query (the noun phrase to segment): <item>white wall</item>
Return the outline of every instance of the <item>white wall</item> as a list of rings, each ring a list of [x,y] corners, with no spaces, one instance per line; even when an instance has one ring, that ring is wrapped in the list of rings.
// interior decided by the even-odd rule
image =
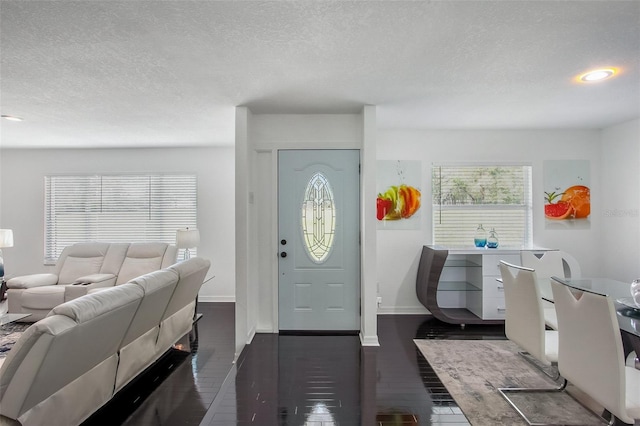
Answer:
[[[361,341],[364,346],[376,346],[380,344],[377,335],[377,276],[378,272],[377,257],[377,221],[374,215],[370,214],[369,206],[375,205],[377,194],[376,171],[377,159],[377,112],[375,106],[364,106],[362,115],[363,123],[363,144],[361,152],[361,246],[362,253],[361,270],[362,283],[361,292]]]
[[[598,247],[601,241],[602,219],[601,211],[603,196],[600,174],[600,132],[595,130],[557,131],[513,131],[509,130],[481,131],[380,130],[378,134],[377,160],[418,160],[422,162],[422,205],[423,211],[421,229],[415,231],[401,230],[379,230],[377,239],[378,279],[379,294],[382,298],[379,313],[412,313],[427,312],[415,297],[415,282],[419,257],[422,246],[432,242],[431,179],[431,163],[436,162],[526,162],[533,166],[533,198],[534,203],[533,226],[534,244],[541,247],[558,248],[569,252],[580,262],[584,276],[602,275],[599,268],[602,252]],[[585,159],[591,161],[591,185],[592,203],[591,226],[590,230],[545,230],[544,226],[542,169],[544,159]],[[376,207],[371,206],[372,215]]]
[[[640,118],[604,130],[602,134],[601,154],[602,158],[602,207],[598,212],[602,217],[603,225],[601,241],[598,245],[604,260],[601,275],[627,282],[640,277]]]
[[[44,247],[44,176],[50,174],[79,173],[104,173],[175,172],[196,173],[198,180],[198,227],[201,233],[201,244],[198,248],[198,255],[210,259],[212,266],[206,278],[215,277],[204,285],[200,293],[200,301],[233,301],[235,297],[235,272],[234,268],[235,250],[234,225],[234,148],[180,148],[176,149],[112,149],[26,150],[2,149],[0,157],[0,227],[14,230],[14,247],[3,250],[8,277],[24,274],[46,272],[52,268],[43,265]]]

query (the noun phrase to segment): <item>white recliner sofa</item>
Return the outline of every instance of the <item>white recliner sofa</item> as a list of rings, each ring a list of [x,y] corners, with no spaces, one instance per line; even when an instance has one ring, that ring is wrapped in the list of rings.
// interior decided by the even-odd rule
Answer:
[[[93,290],[88,294],[55,307],[45,318],[30,326],[9,352],[0,369],[0,424],[23,425],[79,425],[156,360],[192,328],[195,309],[195,299],[210,266],[209,260],[195,257],[162,270],[150,273],[118,286]]]
[[[86,294],[95,288],[108,287],[125,283],[138,276],[170,266],[176,262],[177,254],[176,246],[165,243],[152,242],[138,243],[123,243],[92,242],[72,244],[64,249],[57,263],[53,273],[36,274],[14,277],[7,282],[8,313],[26,313],[31,315],[23,319],[24,322],[35,322],[43,318],[56,306]]]

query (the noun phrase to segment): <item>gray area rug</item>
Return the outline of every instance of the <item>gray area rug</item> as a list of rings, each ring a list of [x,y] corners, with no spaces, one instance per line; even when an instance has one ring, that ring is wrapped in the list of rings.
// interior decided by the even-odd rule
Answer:
[[[499,393],[497,389],[503,387],[520,387],[553,388],[558,386],[518,354],[519,348],[513,343],[507,340],[413,340],[471,424],[475,426],[516,425],[523,425],[527,424]],[[530,419],[536,422],[567,425],[603,425],[602,421],[564,392],[548,393],[527,393],[518,396],[517,405]]]
[[[15,343],[19,339],[22,334],[32,323],[12,323],[10,324],[6,324],[1,326],[0,333],[0,358],[4,358]]]

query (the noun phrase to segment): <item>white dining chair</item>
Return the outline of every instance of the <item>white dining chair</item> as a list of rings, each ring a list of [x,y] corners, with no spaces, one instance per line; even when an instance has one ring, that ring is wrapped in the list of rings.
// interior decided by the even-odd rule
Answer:
[[[556,250],[546,251],[539,257],[531,251],[524,250],[520,252],[521,265],[536,270],[537,278],[541,279],[548,278],[550,279],[552,276],[565,277],[565,275],[562,252]]]
[[[550,284],[551,277],[554,276],[565,278],[569,277],[576,278],[580,277],[580,270],[578,262],[566,252],[554,250],[544,252],[540,257],[531,251],[524,250],[520,252],[521,265],[535,270],[537,279]],[[543,301],[545,324],[552,329],[557,330],[557,317],[554,304],[548,301]]]
[[[546,366],[556,363],[558,355],[557,349],[558,341],[557,330],[546,330],[542,305],[542,300],[538,286],[536,285],[537,279],[536,271],[531,268],[511,264],[500,260],[500,270],[504,288],[506,310],[505,317],[505,332],[508,339],[516,343],[530,355]]]
[[[556,366],[558,358],[558,332],[554,330],[546,330],[540,292],[536,284],[536,273],[533,269],[511,264],[500,260],[500,271],[504,287],[506,312],[505,317],[505,331],[507,338],[517,344],[525,352],[519,352],[523,357],[550,377],[556,380],[560,378],[556,367],[552,368],[556,374],[551,374],[530,358],[532,357],[544,366]],[[508,394],[523,392],[556,392],[565,390],[566,382],[563,380],[562,384],[553,388],[499,388],[498,390],[501,395],[529,424],[533,424]]]
[[[558,315],[559,349],[558,367],[561,375],[570,383],[585,393],[605,409],[611,413],[610,425],[614,424],[617,418],[626,423],[632,424],[640,418],[640,370],[625,365],[621,333],[618,324],[616,310],[611,297],[597,293],[573,289],[552,279],[551,284]]]

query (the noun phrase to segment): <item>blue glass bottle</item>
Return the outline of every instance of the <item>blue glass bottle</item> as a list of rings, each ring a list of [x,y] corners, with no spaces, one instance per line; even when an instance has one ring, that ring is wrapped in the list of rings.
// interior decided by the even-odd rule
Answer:
[[[499,244],[498,238],[496,232],[494,228],[491,228],[486,244],[487,244],[487,248],[497,248]]]
[[[487,234],[485,230],[482,225],[483,224],[479,224],[476,230],[474,240],[475,247],[477,247],[481,248],[486,246],[487,242]]]

